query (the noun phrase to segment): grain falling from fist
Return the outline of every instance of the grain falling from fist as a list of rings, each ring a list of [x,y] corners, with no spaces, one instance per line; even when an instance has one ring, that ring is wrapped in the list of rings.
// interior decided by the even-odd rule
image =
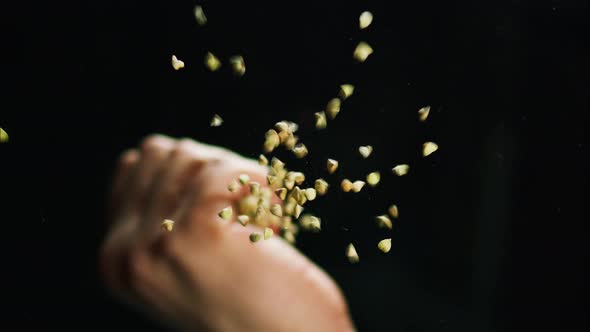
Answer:
[[[392,170],[394,174],[398,176],[402,176],[406,175],[409,171],[409,165],[405,164],[402,164],[395,166]]]
[[[359,17],[359,26],[361,30],[367,28],[371,24],[373,20],[373,16],[371,12],[367,11],[363,11]]]
[[[382,228],[386,228],[390,230],[391,230],[393,225],[392,222],[387,215],[379,215],[381,216],[377,216],[376,219],[378,227]]]
[[[272,229],[268,227],[265,227],[264,232],[264,240],[267,240],[271,238],[274,233]]]
[[[338,96],[343,100],[344,100],[351,96],[354,92],[355,86],[351,84],[342,84],[340,87],[340,92],[339,90]]]
[[[367,43],[363,41],[361,41],[356,47],[353,53],[353,57],[359,62],[365,62],[370,55],[374,52],[372,47]]]
[[[377,246],[379,250],[380,250],[384,253],[388,253],[390,251],[391,247],[391,238],[389,238],[380,241]]]
[[[9,136],[7,132],[2,128],[0,128],[0,143],[5,143],[9,141]]]
[[[341,189],[345,192],[350,192],[353,188],[353,184],[350,180],[346,179],[343,179],[341,182]]]
[[[423,144],[422,153],[423,157],[426,157],[438,150],[438,146],[436,143],[432,142],[426,142]]]
[[[392,217],[397,219],[399,216],[399,210],[397,206],[397,205],[394,204],[390,206],[388,210],[389,213]]]
[[[242,76],[246,73],[246,68],[244,59],[241,55],[237,55],[229,58],[229,62],[232,68],[232,70],[236,76]]]
[[[231,207],[227,207],[223,209],[218,213],[219,217],[225,220],[229,220],[231,218],[232,214],[232,209]]]
[[[320,178],[320,179],[315,180],[314,186],[317,193],[321,196],[325,195],[327,193],[329,185],[328,184],[326,181]]]
[[[380,181],[380,172],[376,171],[367,175],[366,179],[368,184],[373,187],[375,187]]]
[[[258,233],[251,233],[249,237],[250,241],[254,243],[259,241],[261,237],[262,236]]]
[[[316,129],[321,130],[326,128],[327,126],[327,121],[325,112],[321,111],[323,112],[318,112],[314,113],[315,119],[315,125]]]
[[[171,59],[171,63],[174,70],[179,70],[185,67],[185,66],[184,62],[180,60],[174,55],[172,55]]]
[[[223,123],[223,119],[218,114],[214,114],[214,115],[211,120],[210,125],[212,127],[218,127],[222,125]]]
[[[329,174],[333,174],[338,168],[339,164],[337,160],[332,159],[328,159],[327,162],[327,170]]]
[[[262,154],[260,154],[258,158],[258,163],[263,166],[269,165],[268,164],[268,159]]]
[[[251,218],[247,215],[239,215],[237,218],[238,222],[243,226],[245,226],[249,223],[250,219]]]
[[[429,115],[431,107],[429,106],[427,106],[422,108],[418,111],[419,115],[419,119],[421,122],[425,122]]]
[[[359,152],[364,159],[365,157],[365,159],[369,157],[373,151],[373,147],[369,145],[365,146],[360,146],[359,148]]]
[[[207,21],[207,18],[203,10],[202,6],[198,5],[196,5],[194,9],[194,15],[197,22],[199,26],[203,26],[206,25]]]
[[[207,52],[204,59],[204,63],[206,67],[206,68],[213,72],[218,71],[221,66],[221,62],[213,53],[209,52]]]
[[[346,253],[346,257],[348,258],[349,262],[354,264],[359,262],[360,260],[359,256],[353,244],[351,243],[347,246]]]
[[[173,230],[174,224],[175,223],[173,220],[165,219],[162,223],[161,225],[162,229],[168,232],[170,232]]]
[[[326,107],[326,111],[325,111],[329,118],[333,120],[337,116],[341,109],[341,100],[338,98],[333,98],[327,103]]]
[[[355,194],[356,193],[360,192],[363,187],[364,187],[365,183],[364,181],[358,180],[352,183],[352,190]]]
[[[245,174],[240,174],[238,178],[239,182],[243,185],[245,185],[249,183],[250,179],[249,175]]]

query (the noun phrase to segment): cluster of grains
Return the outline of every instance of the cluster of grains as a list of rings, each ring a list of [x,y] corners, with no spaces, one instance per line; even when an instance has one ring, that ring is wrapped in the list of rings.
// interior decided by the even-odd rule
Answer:
[[[262,239],[267,240],[277,233],[288,242],[293,244],[300,230],[319,232],[322,228],[321,218],[309,213],[303,213],[305,204],[329,193],[330,184],[323,178],[314,179],[314,187],[306,188],[302,187],[306,178],[303,172],[289,171],[284,163],[275,156],[267,157],[280,147],[290,152],[298,159],[304,158],[310,153],[307,147],[296,134],[299,128],[296,123],[284,120],[276,123],[274,127],[266,131],[262,148],[263,153],[258,156],[258,163],[270,167],[265,184],[253,182],[247,174],[242,174],[227,186],[228,191],[240,194],[235,217],[231,206],[220,210],[218,216],[224,220],[234,220],[244,226],[252,224],[260,227],[261,231],[250,233],[249,238],[251,242],[257,242]],[[341,111],[343,102],[354,94],[355,86],[349,83],[340,85],[337,96],[328,100],[324,110],[314,113],[316,130],[325,130],[328,126],[329,122],[335,120]],[[343,192],[359,193],[367,184],[371,187],[376,187],[381,182],[381,172],[376,170],[366,175],[366,181],[342,179],[339,186]],[[392,204],[385,213],[375,217],[377,227],[392,231],[393,225],[391,218],[395,219],[399,218],[399,210],[397,204]],[[353,52],[353,58],[360,63],[365,62],[375,50],[366,42],[360,40]],[[233,55],[228,61],[234,74],[238,76],[244,75],[246,71],[244,59],[241,55]],[[218,71],[222,63],[212,52],[207,52],[204,62],[209,71]],[[366,11],[359,16],[359,28],[364,31],[373,23],[373,13]],[[346,248],[345,255],[351,263],[358,263],[361,259],[353,244],[349,243]],[[422,144],[422,154],[425,158],[439,149],[436,143],[428,141]],[[411,167],[407,164],[397,164],[392,169],[392,174],[402,177],[408,174]],[[201,26],[207,24],[207,18],[201,6],[195,6],[194,13],[197,23]],[[377,243],[377,248],[385,254],[391,250],[392,242],[391,238],[385,238]],[[364,145],[357,149],[363,159],[367,159],[375,152],[372,145]],[[325,167],[328,174],[333,174],[339,169],[339,162],[334,159],[327,159]],[[425,122],[430,113],[430,106],[419,108],[418,121]],[[223,125],[223,119],[216,113],[209,124],[214,128]],[[172,55],[172,65],[175,70],[184,69],[184,62]],[[172,230],[174,222],[166,219],[161,225],[167,232]],[[6,132],[0,131],[0,139],[2,134]]]
[[[270,165],[267,177],[267,186],[274,192],[276,203],[272,204],[265,199],[253,199],[251,194],[241,200],[251,202],[244,205],[240,204],[241,213],[253,213],[258,226],[265,227],[281,235],[288,243],[293,243],[300,229],[316,231],[321,230],[321,222],[319,218],[310,214],[302,215],[305,204],[316,199],[318,195],[326,195],[328,186],[326,181],[322,179],[316,179],[313,189],[301,187],[306,179],[304,172],[290,171],[286,168],[286,164],[276,157],[272,157],[270,162],[265,155],[261,154],[258,159],[260,165]],[[288,151],[291,151],[296,158],[305,158],[309,151],[296,134],[299,127],[296,123],[284,120],[276,123],[273,128],[268,130],[265,134],[262,148],[265,153],[269,154],[281,147]],[[270,218],[255,217],[258,215],[266,215]]]

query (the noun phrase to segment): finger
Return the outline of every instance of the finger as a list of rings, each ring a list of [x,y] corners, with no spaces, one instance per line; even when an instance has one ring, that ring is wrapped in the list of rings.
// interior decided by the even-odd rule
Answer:
[[[192,190],[189,185],[190,179],[196,177],[205,165],[209,163],[215,163],[227,157],[229,153],[221,149],[198,143],[192,140],[184,139],[178,142],[170,154],[165,166],[157,176],[148,194],[148,205],[144,216],[146,220],[155,220],[160,221],[166,218],[172,218],[171,213],[179,208],[181,198],[183,194]]]
[[[152,183],[157,172],[167,158],[175,143],[174,139],[161,135],[152,135],[143,140],[140,149],[140,159],[137,168],[123,192],[123,200],[122,213],[128,215],[138,216],[145,207],[145,202],[148,190]]]
[[[132,246],[132,239],[135,227],[136,226],[129,222],[121,222],[116,225],[114,230],[111,231],[105,240],[101,248],[100,267],[101,274],[107,285],[117,291],[122,291],[125,285],[124,281],[126,277],[125,258]]]
[[[119,158],[117,167],[115,173],[111,193],[111,197],[109,205],[109,209],[112,215],[115,214],[120,204],[122,194],[124,191],[125,185],[136,167],[140,158],[140,154],[138,150],[134,149],[129,149],[122,153]]]

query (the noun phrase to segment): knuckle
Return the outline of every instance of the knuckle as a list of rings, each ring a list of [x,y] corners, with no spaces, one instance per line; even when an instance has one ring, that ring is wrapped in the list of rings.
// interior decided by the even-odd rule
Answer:
[[[119,168],[126,168],[126,167],[131,165],[137,161],[138,157],[138,151],[135,149],[129,149],[120,154],[119,158],[118,159],[118,164]]]
[[[165,145],[166,139],[164,136],[157,134],[152,134],[143,139],[140,146],[140,150],[145,154],[150,154],[163,150]]]
[[[186,157],[192,155],[193,149],[193,142],[189,139],[184,138],[184,139],[179,140],[174,147],[172,151],[172,156],[177,159],[179,158]]]

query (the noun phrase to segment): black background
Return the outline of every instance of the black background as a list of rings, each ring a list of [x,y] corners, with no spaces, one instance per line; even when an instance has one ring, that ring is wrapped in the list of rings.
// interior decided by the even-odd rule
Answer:
[[[2,4],[2,94],[0,124],[11,136],[11,142],[0,146],[0,217],[4,241],[2,316],[18,322],[19,329],[73,327],[162,329],[157,325],[109,298],[95,271],[97,250],[105,232],[104,208],[111,170],[119,153],[153,131],[225,146],[252,158],[259,154],[264,131],[277,121],[288,118],[301,124],[301,136],[312,151],[304,163],[279,153],[294,168],[304,170],[309,178],[326,175],[321,167],[328,156],[341,161],[340,173],[325,177],[334,185],[344,176],[356,179],[375,169],[383,172],[382,185],[353,196],[336,191],[313,206],[324,222],[323,233],[301,235],[298,246],[336,279],[347,297],[355,323],[361,331],[422,331],[589,330],[587,230],[588,147],[586,136],[590,84],[589,5],[587,1],[324,1],[272,2],[202,1],[210,23],[201,29],[192,16],[194,1],[60,1],[48,3],[23,2]],[[336,120],[324,132],[313,131],[313,112],[320,111],[342,83],[354,83],[357,88]],[[389,233],[375,228],[373,218],[393,202],[400,206],[400,219],[394,224],[392,251],[385,256],[374,245]],[[219,72],[207,72],[201,61],[209,49],[223,60],[236,53],[245,56],[247,71],[243,78],[233,77],[226,62]],[[367,40],[376,51],[363,65],[353,62],[352,51],[360,40]],[[349,265],[342,252],[351,240],[361,256],[361,264]],[[429,139],[439,143],[440,150],[428,158],[420,158],[420,145]],[[376,18],[369,28],[359,32],[357,20],[361,11],[371,10]],[[408,177],[391,176],[390,168],[405,161],[412,166]],[[371,143],[376,150],[368,160],[361,160],[356,147]],[[432,114],[426,123],[417,122],[417,109],[432,104]],[[186,69],[176,72],[170,67],[171,53],[185,61]],[[212,113],[220,113],[226,121],[221,128],[208,127]]]

